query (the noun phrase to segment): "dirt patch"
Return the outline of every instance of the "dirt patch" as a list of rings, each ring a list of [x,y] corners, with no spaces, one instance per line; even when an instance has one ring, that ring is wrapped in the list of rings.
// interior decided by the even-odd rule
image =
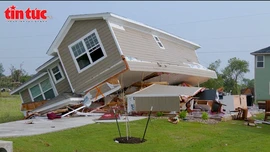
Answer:
[[[141,138],[133,137],[127,137],[129,138],[125,137],[116,137],[118,138],[114,138],[113,140],[118,143],[129,144],[137,144],[142,143],[146,141],[146,140],[145,138],[142,142]]]

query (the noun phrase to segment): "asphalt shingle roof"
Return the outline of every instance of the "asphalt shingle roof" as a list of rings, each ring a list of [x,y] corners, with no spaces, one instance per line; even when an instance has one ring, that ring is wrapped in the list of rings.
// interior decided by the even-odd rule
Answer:
[[[265,48],[264,48],[257,51],[251,53],[252,55],[261,54],[270,54],[270,46]]]

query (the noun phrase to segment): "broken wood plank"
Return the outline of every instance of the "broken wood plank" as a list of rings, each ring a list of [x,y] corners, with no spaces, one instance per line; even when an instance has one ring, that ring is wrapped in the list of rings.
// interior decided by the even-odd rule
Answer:
[[[139,87],[145,87],[149,86],[153,84],[166,85],[168,85],[168,82],[137,82],[133,84],[132,85],[132,86]]]

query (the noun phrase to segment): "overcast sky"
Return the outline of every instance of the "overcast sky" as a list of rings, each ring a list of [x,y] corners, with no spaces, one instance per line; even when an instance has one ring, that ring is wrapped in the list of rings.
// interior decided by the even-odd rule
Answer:
[[[97,13],[106,12],[111,12],[116,14],[163,30],[198,44],[202,47],[197,51],[200,63],[206,67],[211,63],[218,59],[222,60],[221,68],[224,68],[227,64],[228,59],[235,57],[249,61],[250,72],[244,76],[250,78],[254,78],[254,57],[249,53],[270,46],[270,2],[0,2],[0,9],[3,13],[10,5],[14,5],[19,9],[25,10],[28,8],[34,9],[35,8],[48,10],[46,14],[53,17],[46,22],[37,23],[33,22],[26,23],[16,22],[9,22],[5,19],[4,14],[0,16],[0,53],[0,63],[2,63],[5,69],[5,76],[10,74],[9,68],[12,64],[18,69],[22,63],[24,69],[30,74],[34,74],[37,67],[52,57],[46,55],[47,50],[62,26],[68,15]]]

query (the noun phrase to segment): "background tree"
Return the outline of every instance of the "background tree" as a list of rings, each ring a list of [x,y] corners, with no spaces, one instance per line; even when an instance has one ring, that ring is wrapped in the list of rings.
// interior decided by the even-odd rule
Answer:
[[[19,69],[15,68],[12,64],[10,69],[11,75],[10,74],[11,80],[13,84],[13,87],[16,87],[25,82],[31,78],[32,77],[28,75],[26,71],[22,68],[23,64],[21,64]]]
[[[241,86],[241,89],[250,88],[254,88],[254,79],[243,78]]]
[[[5,71],[3,66],[1,62],[0,65],[0,77],[4,76],[4,71]]]
[[[219,59],[215,61],[208,66],[208,69],[215,71],[217,75],[217,79],[210,79],[206,82],[201,84],[202,87],[204,87],[212,89],[217,89],[223,86],[224,82],[222,76],[222,75],[219,70],[220,65],[221,61],[220,59]]]
[[[235,57],[230,59],[229,58],[228,65],[222,70],[224,82],[224,89],[227,93],[228,92],[232,91],[232,94],[239,94],[240,92],[240,87],[238,87],[238,83],[241,82],[245,73],[249,72],[248,66],[249,68],[249,64],[248,62],[244,60],[240,60],[240,59]]]

